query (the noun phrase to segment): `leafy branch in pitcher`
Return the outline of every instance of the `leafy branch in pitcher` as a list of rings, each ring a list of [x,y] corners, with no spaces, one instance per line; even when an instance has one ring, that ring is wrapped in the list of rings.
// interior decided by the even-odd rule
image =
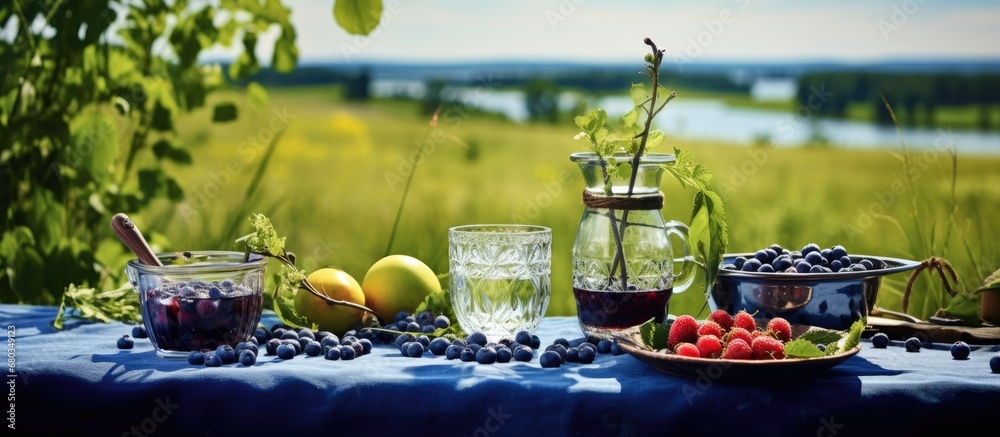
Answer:
[[[318,290],[308,281],[306,273],[295,266],[295,255],[285,249],[286,237],[279,237],[270,220],[262,214],[254,214],[249,218],[254,231],[236,240],[237,243],[244,242],[247,261],[251,253],[274,258],[282,263],[274,295],[275,307],[276,312],[281,312],[280,306],[279,291],[293,291],[297,288],[304,289],[322,299],[329,305],[337,305],[349,307],[364,311],[378,318],[374,311],[363,305],[355,303],[331,298]]]

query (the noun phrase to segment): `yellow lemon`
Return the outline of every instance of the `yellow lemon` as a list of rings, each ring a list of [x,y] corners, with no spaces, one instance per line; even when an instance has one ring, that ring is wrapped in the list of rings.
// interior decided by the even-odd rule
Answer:
[[[295,295],[295,309],[298,314],[304,316],[309,322],[317,324],[319,329],[332,332],[339,335],[347,331],[357,322],[361,320],[364,311],[341,305],[329,305],[326,301],[304,289],[298,289]],[[316,289],[330,298],[365,305],[366,301],[365,295],[359,283],[349,274],[341,270],[333,268],[322,268],[312,273],[306,278]]]

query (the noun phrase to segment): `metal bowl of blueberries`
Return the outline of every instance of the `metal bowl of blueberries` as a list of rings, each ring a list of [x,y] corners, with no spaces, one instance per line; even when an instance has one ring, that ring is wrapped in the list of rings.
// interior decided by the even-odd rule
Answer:
[[[193,350],[208,351],[222,345],[233,346],[251,337],[260,320],[263,308],[263,286],[266,258],[259,255],[225,251],[197,251],[156,254],[163,266],[145,264],[136,259],[127,262],[125,270],[131,284],[139,296],[143,322],[158,356],[172,358],[184,358]]]
[[[842,246],[823,248],[812,242],[796,252],[776,244],[752,253],[739,253],[725,255],[716,281],[710,291],[708,301],[712,310],[722,309],[733,315],[743,309],[759,318],[782,317],[793,323],[838,330],[848,329],[854,322],[866,317],[875,303],[882,277],[914,269],[919,266],[919,262],[903,259],[851,254]]]

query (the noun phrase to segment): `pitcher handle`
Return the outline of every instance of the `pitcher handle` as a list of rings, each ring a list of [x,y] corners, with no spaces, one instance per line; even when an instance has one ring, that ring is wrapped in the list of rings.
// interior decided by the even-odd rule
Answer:
[[[679,221],[671,220],[664,225],[668,238],[672,235],[677,237],[681,242],[683,256],[679,270],[675,268],[674,271],[679,272],[673,276],[673,293],[681,293],[690,287],[694,283],[697,264],[691,254],[687,239],[689,229],[687,225]],[[675,258],[675,267],[677,261]]]

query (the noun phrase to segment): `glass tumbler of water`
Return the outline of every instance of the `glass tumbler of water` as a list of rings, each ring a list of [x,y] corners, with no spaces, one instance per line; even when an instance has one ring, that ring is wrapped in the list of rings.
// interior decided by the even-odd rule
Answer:
[[[468,225],[449,228],[450,294],[453,308],[462,329],[468,333],[482,332],[492,343],[504,338],[512,338],[521,330],[533,333],[546,311],[551,296],[551,228],[529,225]]]

